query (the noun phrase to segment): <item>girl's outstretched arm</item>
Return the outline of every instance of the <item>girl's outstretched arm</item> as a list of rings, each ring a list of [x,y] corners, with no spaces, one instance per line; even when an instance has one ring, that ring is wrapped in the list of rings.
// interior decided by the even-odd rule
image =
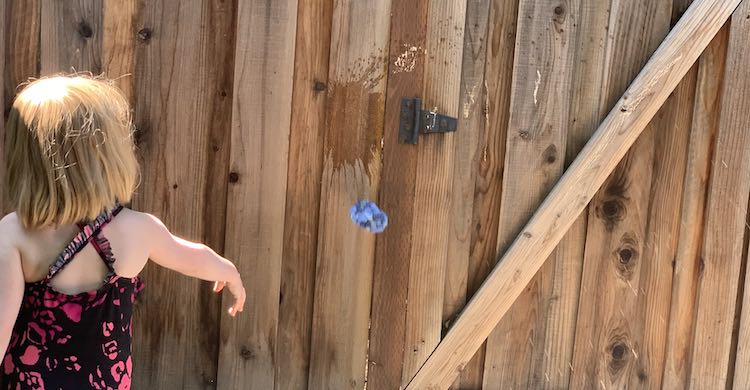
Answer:
[[[24,277],[21,264],[20,254],[12,241],[14,236],[9,218],[9,216],[0,221],[0,356],[4,356],[7,349],[15,322],[22,302],[24,290]]]
[[[149,220],[146,238],[149,242],[149,256],[151,260],[162,266],[176,271],[185,275],[209,281],[214,281],[214,291],[219,292],[226,286],[236,299],[228,311],[231,316],[235,316],[237,312],[243,312],[246,295],[240,275],[233,263],[217,254],[211,249],[205,245],[188,241],[173,235],[159,219],[151,215],[145,214]]]

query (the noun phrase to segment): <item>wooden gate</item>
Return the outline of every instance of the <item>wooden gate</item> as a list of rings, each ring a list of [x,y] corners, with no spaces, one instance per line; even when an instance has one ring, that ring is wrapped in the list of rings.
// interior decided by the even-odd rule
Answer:
[[[148,288],[135,316],[135,389],[397,389],[407,384],[434,350],[457,315],[605,116],[692,0],[276,0],[6,0],[0,5],[3,100],[6,114],[18,84],[28,78],[81,70],[115,78],[133,104],[143,179],[132,207],[156,214],[183,237],[205,242],[237,263],[247,281],[248,307],[236,320],[222,314],[227,302],[212,294],[208,285],[150,265],[143,273]],[[750,0],[745,0],[651,123],[478,353],[465,365],[453,388],[699,388],[750,387],[748,309],[745,284],[748,196],[750,192],[750,45]],[[420,135],[416,145],[398,142],[402,97],[421,97],[425,107],[458,119],[457,133]],[[390,216],[390,226],[377,237],[356,227],[349,219],[348,208],[361,198],[375,199]]]

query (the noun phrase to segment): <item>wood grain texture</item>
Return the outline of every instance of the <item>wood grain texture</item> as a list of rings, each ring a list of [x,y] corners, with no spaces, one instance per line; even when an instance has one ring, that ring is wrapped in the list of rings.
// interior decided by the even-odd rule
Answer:
[[[142,181],[133,203],[134,208],[156,214],[175,233],[188,239],[204,242],[222,253],[226,189],[231,92],[232,44],[224,38],[231,32],[234,9],[231,2],[197,1],[179,3],[165,2],[140,3],[130,32],[119,35],[126,39],[137,39],[134,81],[136,138],[142,163]],[[134,319],[135,337],[134,354],[136,387],[202,389],[216,387],[220,298],[211,292],[210,283],[188,278],[150,264],[142,275],[148,287]],[[126,42],[115,42],[108,45],[131,45]]]
[[[677,251],[681,210],[681,191],[674,188],[683,188],[685,175],[696,82],[697,68],[693,67],[686,75],[654,119],[652,125],[655,132],[654,141],[654,154],[647,226],[643,254],[644,264],[648,267],[642,267],[634,333],[639,346],[637,373],[630,378],[630,387],[661,387],[666,347],[671,298],[674,261]]]
[[[591,198],[612,172],[665,101],[730,15],[738,3],[712,0],[700,0],[693,4],[618,102],[578,157],[528,223],[527,227],[511,246],[498,267],[492,272],[483,286],[470,302],[456,323],[407,388],[411,389],[432,388],[448,388],[460,369],[481,344],[483,338],[488,335],[517,298]]]
[[[451,219],[451,206],[466,208],[460,197],[453,194],[454,162],[456,158],[470,158],[465,155],[457,156],[455,148],[456,135],[449,133],[442,135],[422,136],[419,141],[416,165],[414,216],[411,232],[413,242],[410,263],[404,358],[402,385],[406,385],[438,344],[441,340],[446,267],[449,245],[456,245],[459,238],[450,234],[450,229],[455,221]],[[424,107],[454,117],[458,117],[462,55],[464,35],[466,3],[449,0],[431,0],[428,8],[423,101]],[[469,253],[462,253],[457,261],[465,263]],[[464,146],[459,144],[459,152],[470,153]]]
[[[450,214],[447,258],[453,260],[446,262],[444,300],[442,318],[444,332],[466,303],[467,287],[471,246],[473,214],[477,173],[479,164],[481,139],[485,131],[486,119],[485,115],[486,93],[484,76],[487,48],[487,35],[489,6],[490,2],[486,0],[472,0],[467,2],[461,71],[460,97],[458,115],[461,136],[454,139],[455,149],[452,196]],[[454,388],[459,388],[460,380],[456,381]]]
[[[135,50],[138,43],[138,32],[135,28],[138,7],[137,0],[119,0],[115,2],[105,0],[103,6],[102,58],[101,70],[107,78],[115,80],[116,84],[128,98],[132,105],[135,101],[134,80],[135,70]]]
[[[636,374],[630,376],[630,387],[662,387],[672,289],[673,271],[677,251],[681,213],[682,192],[674,189],[684,187],[688,153],[689,136],[691,131],[697,75],[697,64],[689,70],[652,122],[648,131],[654,131],[654,152],[648,211],[643,250],[639,292],[636,303],[636,321],[633,330],[638,346]],[[675,0],[672,5],[673,24],[690,4],[685,0]]]
[[[750,33],[750,1],[743,1],[732,18],[728,44],[724,85],[721,102],[720,121],[715,143],[707,197],[706,218],[699,276],[699,285],[697,294],[692,366],[690,371],[689,388],[696,389],[731,386],[733,379],[730,364],[732,358],[735,320],[737,313],[734,303],[739,297],[739,284],[744,280],[740,272],[745,250],[745,244],[748,196],[750,185],[750,125],[747,114],[750,104],[745,92],[749,87],[746,71],[750,58],[745,37]],[[747,363],[747,329],[742,329],[740,335],[736,362],[743,364]],[[747,369],[735,370],[735,388],[744,388],[747,383]]]
[[[471,249],[467,274],[467,300],[475,293],[496,262],[496,249],[502,184],[508,122],[510,113],[511,87],[515,49],[518,8],[518,1],[493,0],[480,2],[482,9],[476,13],[488,12],[487,47],[483,91],[482,112],[475,115],[482,115],[482,124],[478,149],[481,155],[477,166],[474,207],[472,221]],[[484,346],[482,346],[461,372],[460,381],[461,388],[470,389],[481,389],[484,375]],[[467,39],[472,38],[473,30],[469,28],[473,7],[470,1],[467,6]]]
[[[274,389],[277,361],[286,357],[276,355],[276,347],[284,232],[289,141],[294,63],[294,44],[296,32],[297,0],[270,2],[239,2],[237,13],[231,136],[230,181],[227,209],[234,211],[227,214],[226,241],[225,249],[228,257],[235,260],[246,284],[248,299],[248,306],[242,316],[234,319],[222,314],[218,388]],[[223,308],[229,307],[232,298],[225,294]]]
[[[406,326],[407,300],[411,253],[414,242],[411,232],[415,216],[413,206],[416,199],[415,186],[418,148],[413,145],[398,143],[398,134],[401,97],[418,96],[423,93],[427,26],[427,0],[393,2],[391,12],[386,101],[384,120],[383,151],[390,157],[384,158],[379,198],[381,207],[391,216],[388,228],[377,238],[373,280],[373,290],[368,371],[368,389],[381,390],[397,389],[401,386]]]
[[[639,298],[643,293],[640,285],[642,273],[656,262],[646,255],[647,228],[653,169],[655,133],[668,131],[657,116],[647,128],[592,202],[589,213],[574,354],[572,365],[571,387],[589,386],[620,387],[627,386],[631,377],[645,377],[647,372],[638,370],[638,357],[644,353],[637,332],[641,319],[639,315]],[[602,87],[600,112],[608,111],[615,98],[621,94],[665,36],[669,28],[672,6],[664,2],[623,2],[613,1],[612,5]],[[631,39],[631,28],[642,32],[642,41]],[[666,276],[671,278],[671,269]]]
[[[299,2],[298,7],[291,123],[290,131],[289,160],[280,303],[279,310],[278,340],[276,354],[285,358],[277,360],[276,389],[307,389],[309,377],[311,338],[318,237],[319,212],[325,130],[328,72],[333,4],[332,0],[310,2]]]
[[[729,30],[726,26],[717,35],[700,59],[698,65],[697,82],[685,178],[679,236],[674,268],[672,299],[666,349],[666,357],[662,387],[666,389],[683,389],[687,387],[687,382],[692,359],[692,341],[695,310],[695,302],[699,275],[707,189],[713,152],[713,144],[719,123],[719,106],[721,99],[728,35]]]
[[[69,1],[41,0],[41,32],[40,44],[41,76],[50,75],[58,73],[89,72],[95,75],[101,73],[102,56],[103,14],[103,0],[77,0]]]
[[[606,51],[609,22],[609,1],[582,1],[577,3],[570,3],[573,20],[574,39],[571,43],[574,47],[575,53],[571,84],[565,153],[565,167],[570,165],[590,138],[605,115],[600,109],[602,91],[595,86],[601,86],[604,75],[604,62]],[[572,357],[575,340],[575,330],[588,219],[585,210],[576,220],[563,238],[553,254],[554,269],[546,271],[555,277],[553,288],[558,291],[550,297],[549,327],[544,338],[549,340],[544,346],[544,352],[541,361],[537,361],[532,378],[542,388],[567,388],[572,374]]]
[[[517,36],[505,165],[497,247],[499,253],[503,253],[531,215],[560,177],[563,171],[569,110],[560,102],[569,101],[574,61],[576,33],[573,22],[577,17],[577,10],[555,1],[523,1],[519,3],[518,30],[525,32]],[[543,367],[543,360],[558,357],[553,343],[572,338],[572,326],[567,329],[559,329],[560,313],[566,311],[560,304],[569,300],[560,298],[577,289],[576,277],[566,274],[568,264],[557,260],[553,253],[553,261],[548,261],[526,288],[487,340],[487,352],[485,361],[484,388],[541,388],[564,370],[569,360],[564,358],[556,367]]]
[[[338,0],[334,2],[328,85],[328,113],[326,119],[318,246],[309,385],[309,389],[357,389],[365,386],[375,238],[373,234],[352,225],[349,214],[350,207],[360,199],[377,200],[381,166],[385,84],[387,64],[389,0],[363,2]]]
[[[6,116],[20,84],[32,77],[38,77],[40,70],[40,40],[41,18],[41,0],[7,0],[4,2],[5,14],[3,21],[4,43],[5,47],[3,52],[4,58],[4,69],[2,74],[4,86],[3,90],[4,98],[4,112]]]

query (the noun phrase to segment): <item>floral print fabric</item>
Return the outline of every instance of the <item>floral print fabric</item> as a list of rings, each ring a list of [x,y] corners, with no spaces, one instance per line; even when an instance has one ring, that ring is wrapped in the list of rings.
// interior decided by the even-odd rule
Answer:
[[[144,284],[137,278],[124,278],[117,276],[112,265],[115,260],[107,240],[101,234],[101,230],[120,209],[119,207],[82,228],[81,232],[51,266],[49,276],[40,282],[27,284],[22,305],[13,332],[8,350],[0,365],[0,389],[23,390],[96,389],[100,390],[129,389],[132,375],[131,342],[132,338],[131,323],[134,303]],[[110,271],[102,287],[97,290],[73,295],[59,293],[49,286],[49,281],[73,259],[89,242],[99,253]]]

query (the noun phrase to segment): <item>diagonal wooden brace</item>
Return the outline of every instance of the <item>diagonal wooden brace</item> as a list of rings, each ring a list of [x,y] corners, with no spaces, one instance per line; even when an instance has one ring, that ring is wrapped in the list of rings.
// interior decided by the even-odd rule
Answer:
[[[405,390],[447,389],[521,293],[638,137],[742,0],[695,0],[643,69],[533,216],[463,311],[448,333],[408,385]]]

